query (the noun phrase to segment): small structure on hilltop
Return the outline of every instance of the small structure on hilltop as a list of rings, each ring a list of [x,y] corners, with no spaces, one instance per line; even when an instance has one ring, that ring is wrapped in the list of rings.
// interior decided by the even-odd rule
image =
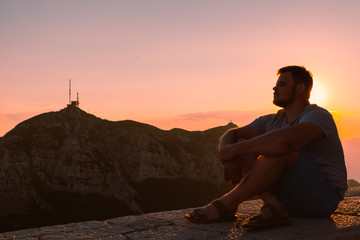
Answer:
[[[79,93],[77,93],[77,99],[76,101],[72,101],[71,98],[71,79],[69,79],[69,105],[68,103],[67,107],[74,107],[79,108]]]

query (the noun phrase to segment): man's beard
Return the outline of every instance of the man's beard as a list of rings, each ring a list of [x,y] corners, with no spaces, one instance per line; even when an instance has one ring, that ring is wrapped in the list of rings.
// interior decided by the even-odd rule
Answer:
[[[284,108],[292,103],[294,99],[292,96],[290,99],[286,100],[275,100],[274,98],[273,104],[275,104],[277,106]]]
[[[276,100],[275,97],[274,95],[273,105],[274,103],[277,106],[284,108],[289,105],[294,101],[295,95],[295,86],[290,97],[286,100],[278,100],[280,99]]]

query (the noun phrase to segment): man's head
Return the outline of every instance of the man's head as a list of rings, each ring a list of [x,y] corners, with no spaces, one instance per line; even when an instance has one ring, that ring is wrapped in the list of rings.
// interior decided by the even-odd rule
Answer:
[[[301,66],[287,66],[278,70],[277,74],[279,78],[274,88],[274,99],[273,103],[278,106],[285,107],[294,102],[295,98],[305,101],[308,101],[309,99],[313,83],[312,74],[305,67]]]

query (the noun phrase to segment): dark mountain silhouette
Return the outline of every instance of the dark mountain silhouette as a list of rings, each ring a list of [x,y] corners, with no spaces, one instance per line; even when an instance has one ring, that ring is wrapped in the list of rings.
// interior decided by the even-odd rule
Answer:
[[[208,202],[227,191],[232,187],[223,181],[222,167],[217,158],[217,146],[219,137],[228,129],[236,126],[232,124],[203,131],[188,131],[180,129],[165,131],[149,125],[127,120],[115,122],[104,120],[89,114],[76,107],[69,107],[60,111],[45,113],[22,122],[0,139],[0,189],[1,193],[0,204],[0,230],[4,231],[46,225],[98,219],[103,219],[125,215],[198,206]]]
[[[347,182],[349,187],[360,187],[360,183],[353,179],[349,179]]]

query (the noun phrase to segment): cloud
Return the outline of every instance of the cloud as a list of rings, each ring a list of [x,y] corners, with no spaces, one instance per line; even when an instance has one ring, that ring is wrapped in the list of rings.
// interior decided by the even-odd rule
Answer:
[[[198,112],[187,113],[175,116],[170,116],[161,118],[143,119],[144,122],[151,124],[163,129],[180,128],[191,130],[205,130],[213,127],[225,125],[231,121],[239,126],[247,125],[260,116],[276,112],[277,108],[263,108],[261,109],[243,109],[221,110]],[[338,128],[339,134],[341,139],[360,138],[360,111],[354,111],[350,112],[344,111],[331,111]]]
[[[214,119],[220,119],[226,121],[234,121],[245,122],[252,121],[256,118],[262,115],[273,112],[272,110],[266,109],[243,109],[239,110],[223,110],[215,111],[201,112],[189,113],[178,116],[179,119],[183,119],[196,121]]]
[[[236,109],[232,110],[220,110],[188,113],[175,116],[169,116],[167,117],[148,120],[143,120],[148,123],[156,126],[163,129],[180,128],[191,130],[204,130],[215,127],[228,124],[229,122],[233,122],[239,126],[243,126],[250,123],[258,117],[267,114],[272,113],[277,111],[273,109]]]

